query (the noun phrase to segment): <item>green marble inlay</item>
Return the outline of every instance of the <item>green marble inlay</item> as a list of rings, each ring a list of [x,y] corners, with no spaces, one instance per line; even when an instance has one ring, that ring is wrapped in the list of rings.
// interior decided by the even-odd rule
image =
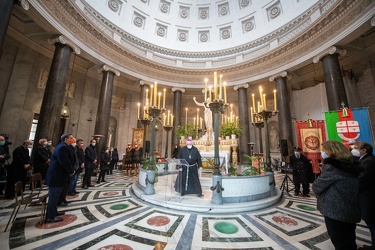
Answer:
[[[113,186],[124,186],[126,184],[116,184]]]
[[[130,206],[127,204],[117,204],[110,206],[110,209],[115,210],[120,210],[128,208]]]
[[[309,211],[316,211],[317,209],[315,207],[304,205],[297,205],[298,208]]]
[[[214,224],[214,228],[218,231],[222,233],[229,234],[233,234],[238,232],[238,227],[235,225],[231,223],[225,222],[218,222]]]

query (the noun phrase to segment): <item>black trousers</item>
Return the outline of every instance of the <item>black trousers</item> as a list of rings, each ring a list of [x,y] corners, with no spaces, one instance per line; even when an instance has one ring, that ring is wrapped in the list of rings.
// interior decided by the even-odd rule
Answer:
[[[349,223],[336,220],[325,216],[325,222],[327,229],[327,231],[336,250],[357,250],[355,230],[356,228],[356,223]]]
[[[91,177],[94,169],[92,168],[85,168],[84,178],[83,180],[82,187],[87,187],[91,185]]]
[[[101,182],[100,181],[104,182],[104,178],[106,173],[107,173],[108,170],[101,170],[99,175],[98,178],[97,182]]]
[[[309,183],[302,183],[303,192],[303,194],[307,195],[307,193],[308,195],[310,191],[309,187]],[[300,193],[300,185],[301,183],[294,183],[295,187],[295,193]]]

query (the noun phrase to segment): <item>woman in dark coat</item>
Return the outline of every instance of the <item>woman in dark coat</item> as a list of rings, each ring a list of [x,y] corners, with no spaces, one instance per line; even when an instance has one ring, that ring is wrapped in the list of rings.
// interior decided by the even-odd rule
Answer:
[[[109,147],[106,147],[105,152],[104,150],[101,154],[100,163],[100,172],[97,183],[99,184],[101,182],[106,182],[104,178],[105,178],[105,176],[106,172],[110,169],[110,165],[111,159],[109,152]]]
[[[324,165],[320,176],[315,181],[312,188],[317,197],[317,208],[324,217],[327,230],[335,249],[343,249],[352,250],[357,249],[356,242],[356,237],[355,233],[356,225],[361,219],[359,200],[359,184],[358,177],[363,168],[359,162],[355,162],[349,150],[341,143],[331,140],[322,143],[322,157],[324,160]]]

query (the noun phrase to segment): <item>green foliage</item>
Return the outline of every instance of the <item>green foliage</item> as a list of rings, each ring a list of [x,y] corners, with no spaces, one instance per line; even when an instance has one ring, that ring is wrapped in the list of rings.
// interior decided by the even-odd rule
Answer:
[[[242,175],[249,176],[260,175],[262,168],[264,171],[264,162],[260,162],[261,157],[257,156],[252,156],[245,154],[244,155],[246,159],[243,163],[244,169],[242,173]],[[253,160],[254,161],[258,161],[260,166],[258,168],[252,165]]]
[[[242,133],[242,128],[240,124],[236,123],[225,123],[220,126],[220,135],[224,136],[223,137],[227,136],[231,136],[233,134],[240,136]]]
[[[231,162],[230,167],[228,170],[229,175],[232,176],[238,175],[237,174],[237,167],[234,167],[236,166],[232,163]]]
[[[185,125],[180,125],[177,127],[177,131],[176,135],[179,139],[182,135],[183,136],[187,137],[190,136],[192,137],[196,135],[196,130],[194,125],[192,124],[183,124]]]

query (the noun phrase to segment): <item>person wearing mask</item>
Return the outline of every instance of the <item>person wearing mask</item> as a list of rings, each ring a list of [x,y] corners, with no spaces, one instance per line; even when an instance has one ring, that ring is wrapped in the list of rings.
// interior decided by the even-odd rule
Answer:
[[[50,139],[48,139],[47,144],[47,148],[49,151],[52,156],[52,154],[55,148],[54,147],[52,143],[52,140]]]
[[[112,148],[110,149],[111,155],[111,162],[110,167],[109,174],[113,174],[113,170],[117,165],[118,160],[119,162],[119,157],[117,148]]]
[[[97,163],[97,155],[95,145],[96,147],[96,141],[97,140],[94,139],[90,140],[90,144],[85,150],[85,171],[84,178],[82,186],[82,188],[87,189],[90,187],[93,187],[93,185],[91,185],[91,177]]]
[[[176,144],[173,149],[172,154],[172,158],[177,158],[177,156],[179,152],[180,148],[178,144]]]
[[[100,173],[98,177],[97,183],[99,184],[101,182],[106,182],[105,180],[105,176],[106,172],[110,169],[110,161],[111,163],[110,151],[109,147],[106,147],[104,151],[101,153],[100,164]]]
[[[289,163],[293,170],[293,180],[295,188],[295,192],[294,195],[298,196],[301,192],[300,191],[300,187],[302,183],[303,192],[302,193],[304,197],[310,197],[309,192],[310,192],[309,185],[311,181],[313,174],[311,162],[306,156],[302,154],[302,149],[297,146],[295,147],[294,148],[294,154],[290,156],[289,157]]]
[[[191,138],[186,141],[186,146],[182,148],[179,152],[177,156],[178,159],[185,159],[189,165],[177,166],[177,168],[179,171],[174,187],[176,192],[181,193],[182,196],[186,194],[195,194],[199,197],[202,197],[203,195],[198,173],[198,169],[201,173],[202,169],[202,158],[197,148],[193,146]]]
[[[358,178],[363,169],[362,165],[358,162],[354,161],[352,155],[345,145],[339,142],[332,140],[321,143],[322,149],[321,153],[323,160],[323,166],[321,174],[314,182],[312,187],[313,191],[317,197],[317,208],[324,217],[327,230],[335,249],[343,249],[352,250],[357,249],[355,231],[356,225],[361,219],[359,200],[359,182]]]
[[[72,179],[68,195],[73,196],[80,193],[77,190],[76,192],[76,187],[79,177],[82,172],[84,168],[84,153],[83,146],[84,148],[84,143],[82,139],[78,139],[76,142],[75,152],[77,159],[76,157],[77,163],[76,168],[76,172]]]
[[[57,212],[57,204],[60,196],[63,190],[63,187],[68,183],[69,177],[75,174],[74,166],[76,159],[73,149],[70,145],[70,141],[74,137],[70,134],[63,134],[61,137],[61,141],[56,147],[52,155],[50,165],[48,169],[45,183],[49,187],[48,200],[46,214],[46,223],[50,223],[59,222],[64,219],[56,216],[64,215],[64,212]]]
[[[51,154],[47,147],[48,145],[47,139],[43,138],[39,140],[39,145],[36,150],[34,154],[33,169],[33,173],[41,173],[43,182],[45,180],[48,167],[50,163],[50,158]]]
[[[132,143],[128,143],[128,146],[126,150],[125,155],[123,159],[124,163],[123,161],[125,168],[127,177],[128,176],[130,176],[132,168],[133,168],[134,150],[134,149],[131,144]]]
[[[10,156],[3,147],[4,144],[5,146],[5,138],[2,136],[0,136],[0,181],[6,181],[7,177],[7,171],[5,167],[5,163],[10,157]],[[1,183],[0,184],[0,195],[3,195],[3,191],[5,187],[5,184]]]
[[[81,163],[78,157],[78,139],[76,142],[75,138],[73,142],[72,140],[70,145],[73,149],[75,154],[76,160],[74,167],[75,173],[71,178],[69,187],[68,192],[67,194],[70,196],[74,196],[77,194],[75,190],[78,179],[79,174],[81,169]]]
[[[136,143],[136,147],[134,148],[133,155],[133,159],[135,171],[135,176],[138,176],[139,169],[142,158],[142,155],[143,149],[140,145],[140,143]]]
[[[33,142],[30,140],[25,140],[22,145],[16,148],[13,152],[13,160],[9,169],[8,174],[6,186],[5,197],[8,199],[14,199],[14,186],[16,182],[21,181],[23,185],[23,189],[24,191],[27,179],[27,174],[31,167],[30,162],[31,161],[28,148],[32,146]]]
[[[359,155],[359,162],[364,166],[365,170],[360,174],[359,179],[359,197],[361,212],[361,216],[370,230],[372,246],[366,247],[370,249],[375,249],[375,180],[375,157],[373,154],[373,149],[372,145],[366,142],[355,142],[354,147],[351,152]]]

